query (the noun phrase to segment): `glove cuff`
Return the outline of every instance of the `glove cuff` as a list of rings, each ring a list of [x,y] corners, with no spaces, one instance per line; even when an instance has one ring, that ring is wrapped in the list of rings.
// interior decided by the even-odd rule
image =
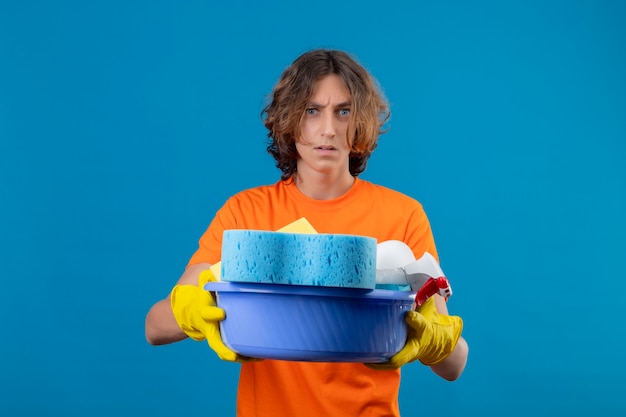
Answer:
[[[434,366],[444,361],[454,350],[462,332],[463,324],[462,319],[457,316],[439,316],[437,321],[433,325],[436,335],[433,343],[420,355],[419,359],[422,364],[429,366]]]
[[[200,315],[198,299],[200,295],[199,293],[200,289],[198,286],[190,285],[176,285],[173,289],[170,295],[170,302],[173,313],[177,323],[183,332],[188,336],[197,341],[205,340],[203,329],[205,324]]]

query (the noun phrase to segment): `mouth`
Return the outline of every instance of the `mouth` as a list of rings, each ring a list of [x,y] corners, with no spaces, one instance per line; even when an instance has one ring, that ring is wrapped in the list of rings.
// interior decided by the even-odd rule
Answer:
[[[323,145],[325,146],[321,146],[315,147],[315,149],[325,151],[331,151],[336,150],[336,148],[332,146],[328,145],[328,146]]]

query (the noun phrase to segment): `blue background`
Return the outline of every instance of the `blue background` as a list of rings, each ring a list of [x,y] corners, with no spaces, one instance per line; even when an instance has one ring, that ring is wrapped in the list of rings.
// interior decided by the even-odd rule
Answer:
[[[247,187],[274,182],[279,174],[266,150],[265,132],[259,116],[264,100],[283,69],[299,54],[317,46],[351,51],[379,80],[391,104],[392,122],[362,177],[412,195],[423,203],[431,220],[443,266],[456,291],[448,307],[466,321],[464,333],[471,346],[469,363],[461,379],[449,384],[418,365],[405,367],[400,398],[402,415],[494,416],[619,415],[626,413],[624,335],[626,162],[626,3],[622,1],[327,2],[93,1],[2,1],[0,8],[0,322],[0,414],[53,416],[148,415],[233,415],[239,365],[220,362],[204,343],[188,341],[161,347],[148,346],[143,336],[144,315],[175,283],[213,215],[229,195]]]

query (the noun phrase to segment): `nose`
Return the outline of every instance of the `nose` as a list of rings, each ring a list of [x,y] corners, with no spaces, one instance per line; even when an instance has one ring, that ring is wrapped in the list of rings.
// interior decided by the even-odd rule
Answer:
[[[334,115],[330,112],[325,112],[322,118],[321,132],[323,136],[331,138],[335,137],[336,133],[336,121]]]

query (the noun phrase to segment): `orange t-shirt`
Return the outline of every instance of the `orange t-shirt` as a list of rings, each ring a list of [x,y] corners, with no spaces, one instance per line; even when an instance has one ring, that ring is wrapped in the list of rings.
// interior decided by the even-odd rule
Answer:
[[[429,221],[420,203],[401,193],[357,178],[351,189],[341,197],[330,200],[314,200],[303,195],[292,182],[282,182],[243,191],[231,197],[218,212],[207,230],[200,239],[199,247],[190,260],[189,265],[202,262],[215,263],[221,259],[221,244],[223,231],[228,229],[277,230],[304,216],[319,233],[349,234],[373,237],[379,242],[392,239],[404,241],[419,259],[426,251],[438,257]],[[266,360],[241,364],[237,404],[237,417],[353,416],[399,416],[398,398],[400,371],[375,371],[359,363],[330,363]]]

